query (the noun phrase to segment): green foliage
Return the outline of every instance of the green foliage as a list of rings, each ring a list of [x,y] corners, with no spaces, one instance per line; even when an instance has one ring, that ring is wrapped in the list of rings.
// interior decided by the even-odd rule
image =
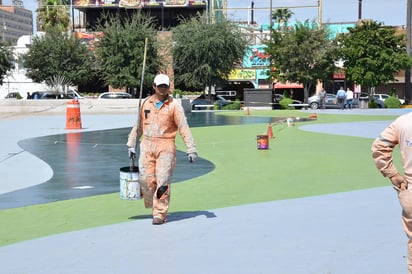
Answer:
[[[283,27],[287,28],[288,21],[294,13],[288,9],[286,8],[279,8],[281,9],[276,9],[276,10],[272,12],[272,20],[274,20],[277,22],[278,26],[278,30],[280,30],[283,23]]]
[[[245,53],[247,43],[245,37],[235,25],[228,21],[224,20],[211,24],[206,16],[199,16],[188,19],[182,20],[178,26],[173,29],[174,41],[173,51],[175,75],[175,82],[177,85],[182,84],[187,87],[200,88],[211,87],[212,84],[217,84],[225,80],[230,72],[236,64],[240,64]]]
[[[368,108],[378,108],[378,106],[375,101],[371,100],[373,101],[369,101],[368,106]]]
[[[102,80],[107,84],[116,88],[133,87],[139,89],[141,82],[143,62],[144,60],[144,51],[146,38],[148,39],[145,69],[144,87],[151,87],[155,75],[160,69],[159,65],[160,63],[157,52],[156,33],[152,19],[138,11],[131,17],[122,18],[103,15],[99,20],[99,25],[98,30],[104,33],[98,44],[95,51],[97,56],[99,75]]]
[[[347,80],[360,84],[370,89],[372,87],[387,83],[390,81],[395,81],[395,76],[398,71],[405,68],[411,64],[411,59],[406,52],[404,37],[396,34],[394,29],[390,27],[385,27],[380,23],[373,21],[365,21],[353,28],[349,28],[349,33],[339,35],[338,40],[341,47],[340,52],[342,60],[345,60],[344,65],[346,69]]]
[[[67,34],[55,31],[51,31],[42,36],[38,36],[34,37],[33,42],[29,47],[29,52],[23,55],[24,65],[27,69],[27,76],[37,82],[45,81],[48,85],[52,85],[57,75],[64,78],[68,81],[74,84],[80,84],[86,82],[93,71],[92,67],[93,61],[93,56],[86,46],[73,36],[69,37]]]
[[[294,109],[294,107],[288,107],[290,106],[288,105],[293,103],[293,100],[289,98],[285,98],[287,97],[284,98],[281,100],[279,102],[281,109]]]
[[[43,2],[40,8],[36,10],[37,12],[37,21],[41,25],[40,29],[47,32],[51,30],[61,32],[67,31],[70,25],[70,13],[69,9],[70,1],[68,0],[47,0]]]
[[[400,100],[397,98],[393,96],[390,97],[386,99],[385,98],[384,104],[386,108],[400,108],[401,104]]]
[[[235,100],[233,103],[226,105],[221,108],[224,110],[239,110],[241,106],[241,104],[240,100]]]
[[[182,98],[183,92],[183,91],[179,89],[174,89],[173,94],[173,96],[175,99],[178,94],[180,98],[181,96]]]
[[[6,73],[11,70],[14,66],[13,63],[14,59],[13,56],[13,52],[11,48],[2,43],[0,43],[0,85],[2,85],[4,76],[8,74]]]
[[[336,46],[329,38],[329,34],[326,28],[320,28],[315,22],[304,21],[306,22],[296,24],[295,28],[291,30],[287,29],[283,31],[272,30],[272,38],[267,44],[268,48],[267,51],[270,55],[272,64],[274,64],[274,69],[268,73],[271,79],[275,79],[281,82],[289,81],[302,83],[304,86],[304,101],[307,102],[308,92],[311,86],[316,84],[317,80],[325,82],[329,81],[332,74],[335,68],[334,63],[337,55]]]

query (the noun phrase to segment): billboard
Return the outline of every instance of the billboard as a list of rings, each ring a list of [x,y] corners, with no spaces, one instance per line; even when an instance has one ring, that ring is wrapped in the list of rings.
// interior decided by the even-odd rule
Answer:
[[[245,68],[267,67],[271,66],[270,65],[270,56],[266,51],[267,46],[265,45],[253,45],[248,47],[248,49],[244,57],[242,67]]]
[[[197,6],[206,5],[206,1],[196,0],[73,0],[72,5],[79,7],[116,7],[135,8],[154,7],[163,5],[165,7],[178,7]]]

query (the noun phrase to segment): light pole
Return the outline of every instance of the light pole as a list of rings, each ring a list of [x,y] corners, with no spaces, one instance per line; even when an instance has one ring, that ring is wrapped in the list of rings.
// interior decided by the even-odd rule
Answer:
[[[412,0],[408,0],[407,3],[407,10],[406,35],[406,50],[408,55],[411,56],[411,26],[412,4]],[[412,68],[408,67],[405,70],[405,100],[406,104],[409,104],[411,97],[410,99],[411,87],[411,80],[410,82],[411,74],[411,69]]]
[[[361,20],[362,18],[362,0],[359,0],[358,5],[358,20]]]
[[[161,31],[165,30],[164,29],[164,3],[166,2],[162,1],[161,4]]]
[[[318,0],[318,23],[319,27],[322,27],[322,11],[323,13],[322,9],[323,3],[322,5],[322,0]]]

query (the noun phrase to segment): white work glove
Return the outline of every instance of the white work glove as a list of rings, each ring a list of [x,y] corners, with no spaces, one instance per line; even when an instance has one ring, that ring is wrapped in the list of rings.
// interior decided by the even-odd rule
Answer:
[[[196,152],[191,152],[193,153],[189,153],[187,154],[189,162],[191,162],[191,163],[195,161],[196,160],[198,156]]]
[[[135,159],[136,157],[135,148],[133,147],[129,147],[128,150],[128,155],[130,159]]]

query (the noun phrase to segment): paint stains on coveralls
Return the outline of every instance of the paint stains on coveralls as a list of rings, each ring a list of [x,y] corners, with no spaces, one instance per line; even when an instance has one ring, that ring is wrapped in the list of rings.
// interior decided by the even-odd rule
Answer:
[[[157,110],[156,103],[156,97],[153,95],[143,102],[140,112],[140,125],[137,132],[137,121],[130,133],[127,145],[134,148],[136,140],[142,138],[140,145],[139,168],[139,180],[141,184],[145,206],[148,208],[153,207],[153,217],[158,217],[165,221],[167,215],[170,199],[171,188],[170,184],[176,163],[176,151],[175,138],[178,131],[186,145],[187,153],[195,153],[197,151],[182,105],[170,96]]]

